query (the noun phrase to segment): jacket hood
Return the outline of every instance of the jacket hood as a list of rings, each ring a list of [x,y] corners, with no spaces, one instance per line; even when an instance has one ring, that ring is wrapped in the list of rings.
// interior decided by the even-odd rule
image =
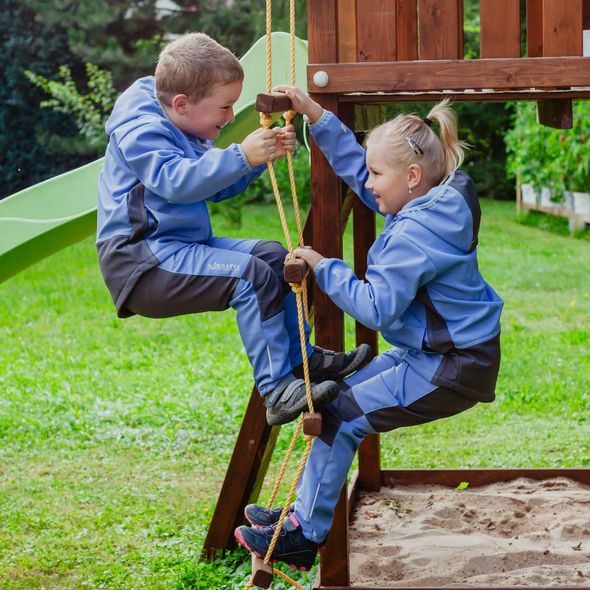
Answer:
[[[423,196],[413,200],[404,207],[398,214],[398,218],[409,218],[422,225],[428,230],[437,234],[440,238],[465,252],[472,252],[477,246],[481,215],[481,211],[473,182],[467,174],[458,170],[451,174],[444,184],[435,187]]]
[[[167,117],[166,113],[156,97],[155,92],[155,79],[152,75],[139,79],[122,94],[117,100],[105,127],[106,132],[109,139],[113,132],[120,129],[124,126],[130,129],[140,125],[155,120],[153,119],[161,120],[162,116]]]

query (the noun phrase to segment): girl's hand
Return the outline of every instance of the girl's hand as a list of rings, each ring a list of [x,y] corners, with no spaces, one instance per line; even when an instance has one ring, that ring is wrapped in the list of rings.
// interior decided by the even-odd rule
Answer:
[[[316,266],[324,257],[320,254],[314,250],[310,248],[296,248],[294,252],[295,257],[304,260],[313,271]]]
[[[273,131],[277,140],[277,157],[283,156],[287,152],[294,152],[296,143],[296,133],[293,125],[289,125],[284,127],[274,127]]]
[[[300,89],[294,86],[284,85],[279,85],[272,88],[272,92],[284,92],[290,99],[294,110],[308,117],[310,123],[314,123],[322,116],[324,109],[318,103],[313,100],[304,92]]]

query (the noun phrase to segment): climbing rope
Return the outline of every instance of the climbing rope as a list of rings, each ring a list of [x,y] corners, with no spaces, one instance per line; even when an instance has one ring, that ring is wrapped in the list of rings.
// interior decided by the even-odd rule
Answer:
[[[296,297],[299,331],[306,396],[309,412],[314,413],[305,332],[305,322],[308,317],[306,278],[300,283],[291,283],[290,285]],[[310,452],[313,436],[305,435],[305,451],[300,460],[297,471],[286,500],[274,534],[264,559],[264,564],[269,564],[283,525]],[[268,170],[290,260],[295,260],[293,245],[274,169],[273,163],[268,161]],[[303,426],[303,418],[301,418],[296,427],[272,490],[268,504],[268,508],[272,507]],[[269,94],[272,88],[272,0],[266,0],[266,89]],[[304,247],[303,231],[297,196],[293,163],[291,153],[287,152],[286,156],[298,236],[297,247]],[[290,84],[295,86],[295,0],[290,0]],[[277,568],[273,568],[273,572],[297,589],[303,587]],[[263,128],[269,129],[272,123],[271,113],[260,113],[260,121]],[[297,112],[290,110],[283,114],[285,125],[289,126]],[[254,587],[251,579],[245,586],[245,590]]]

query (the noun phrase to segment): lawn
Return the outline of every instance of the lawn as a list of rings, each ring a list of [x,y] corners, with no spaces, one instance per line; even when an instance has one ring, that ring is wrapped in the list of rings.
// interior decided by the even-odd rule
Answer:
[[[244,552],[237,552],[213,565],[197,561],[251,387],[251,371],[239,338],[232,311],[161,320],[134,319],[118,320],[99,271],[92,239],[59,253],[0,286],[0,589],[197,589],[242,587],[250,568]],[[590,240],[572,238],[514,221],[514,204],[485,201],[479,252],[481,271],[506,302],[503,318],[503,360],[496,401],[446,421],[394,432],[382,438],[384,467],[553,467],[590,466]],[[219,216],[214,221],[220,234],[280,238],[279,218],[272,206],[248,206],[241,229],[227,227]],[[280,457],[291,435],[289,426],[281,434],[276,456]],[[347,341],[352,346],[352,322],[347,323]],[[269,478],[277,471],[276,460],[271,466]]]

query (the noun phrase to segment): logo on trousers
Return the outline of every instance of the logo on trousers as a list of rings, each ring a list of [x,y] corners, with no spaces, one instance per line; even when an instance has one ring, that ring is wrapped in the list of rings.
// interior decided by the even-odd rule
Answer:
[[[208,271],[221,271],[238,272],[240,269],[240,265],[233,263],[226,263],[215,262],[211,263],[208,263],[207,268]]]

